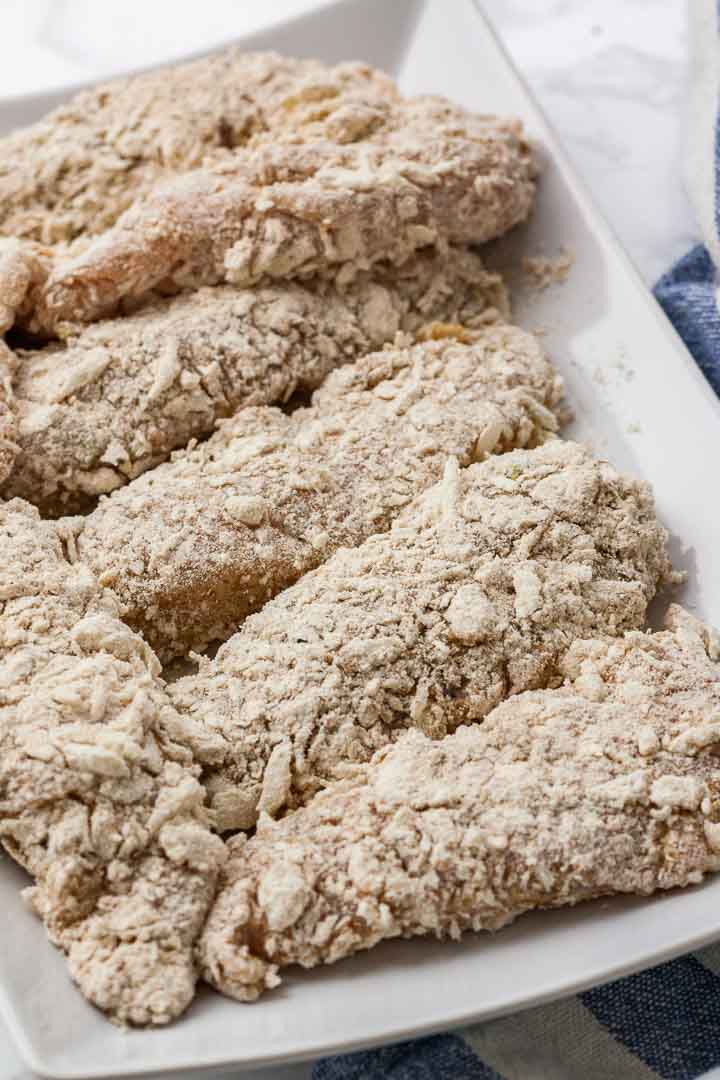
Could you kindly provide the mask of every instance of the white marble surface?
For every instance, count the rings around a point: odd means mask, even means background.
[[[698,234],[682,183],[681,164],[687,46],[684,0],[532,0],[483,0],[485,9],[563,141],[572,160],[649,284],[696,240]],[[312,5],[309,0],[202,0],[154,0],[1,0],[3,59],[0,69],[0,98],[91,79],[206,47]],[[28,1080],[29,1074],[0,1030],[0,1080]],[[309,1077],[308,1067],[275,1073],[276,1080]]]
[[[584,177],[603,211],[648,282],[652,282],[697,240],[697,231],[681,176],[687,58],[686,0],[550,0],[482,0],[486,10],[562,140],[578,172]]]

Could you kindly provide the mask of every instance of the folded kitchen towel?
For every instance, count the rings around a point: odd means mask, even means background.
[[[315,1064],[313,1080],[651,1080],[694,1080],[699,1077],[720,1079],[720,943],[559,1002],[455,1031],[375,1050],[328,1059]],[[689,0],[692,57],[687,155],[687,182],[704,242],[696,246],[661,278],[653,291],[716,393],[720,396],[720,46],[720,0]]]
[[[718,307],[718,283],[716,279],[716,267],[707,247],[700,243],[681,259],[659,280],[654,291],[657,298],[692,354],[716,393],[720,396],[720,311]]]

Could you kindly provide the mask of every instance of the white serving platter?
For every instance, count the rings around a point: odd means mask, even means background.
[[[24,909],[18,893],[25,876],[6,858],[0,866],[0,1008],[30,1068],[44,1076],[56,1078],[135,1077],[149,1073],[216,1075],[226,1070],[275,1065],[395,1040],[521,1009],[631,972],[720,937],[720,881],[649,900],[616,900],[528,916],[495,936],[471,935],[452,945],[431,941],[393,942],[328,969],[288,974],[281,988],[252,1006],[239,1005],[203,989],[184,1019],[164,1030],[122,1032],[84,1002],[70,983],[63,958],[48,946],[41,925]],[[473,0],[343,0],[241,40],[249,48],[272,48],[331,61],[359,57],[394,72],[406,92],[441,92],[475,109],[520,115],[539,146],[544,168],[537,208],[530,224],[493,249],[490,261],[507,267],[522,254],[552,254],[564,245],[576,259],[567,284],[540,292],[519,284],[515,294],[515,320],[540,332],[565,377],[576,417],[572,432],[621,467],[653,483],[661,516],[672,532],[675,558],[690,574],[680,598],[709,620],[720,623],[720,491],[707,461],[720,443],[720,405],[568,164],[558,142]],[[0,132],[34,120],[69,94],[14,99],[0,107]]]

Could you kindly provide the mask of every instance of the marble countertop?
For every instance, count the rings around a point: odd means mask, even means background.
[[[686,0],[586,0],[483,0],[483,5],[561,139],[576,168],[648,283],[653,283],[667,267],[697,241],[698,232],[682,181],[682,163],[687,59]]]
[[[574,164],[649,285],[697,240],[698,231],[685,193],[681,173],[687,47],[685,0],[528,0],[483,0],[484,8],[562,140]],[[271,6],[261,0],[203,0],[202,5],[137,0],[2,0],[3,63],[0,67],[0,97],[13,96],[95,78],[202,49],[312,5],[312,0],[276,0]],[[0,1080],[31,1080],[7,1038],[0,1029]],[[275,1080],[300,1080],[311,1075],[308,1066],[262,1074]]]

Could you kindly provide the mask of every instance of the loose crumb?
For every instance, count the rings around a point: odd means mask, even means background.
[[[539,291],[545,290],[551,285],[563,284],[567,279],[574,260],[573,254],[564,248],[556,255],[552,256],[540,255],[523,257],[521,263],[526,284]]]

